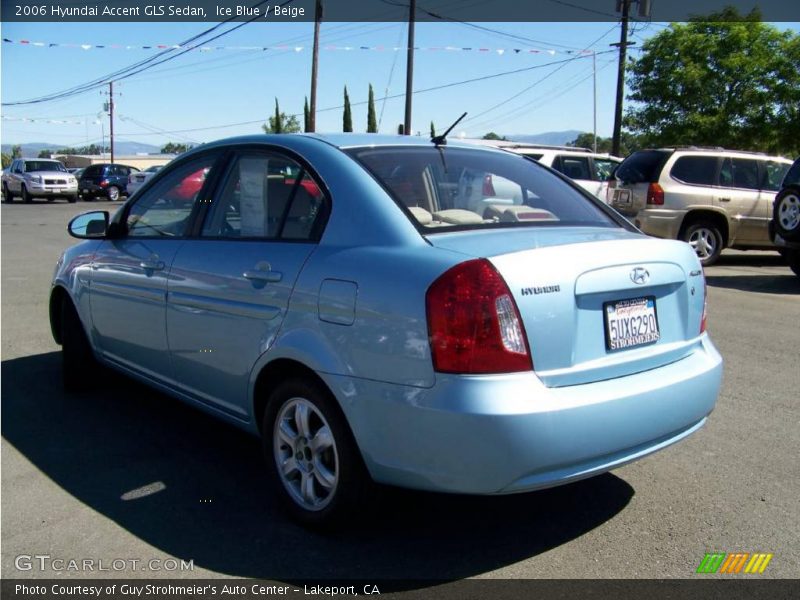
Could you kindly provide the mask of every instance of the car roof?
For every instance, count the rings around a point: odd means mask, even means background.
[[[193,150],[221,146],[236,144],[267,144],[271,143],[280,144],[301,138],[318,141],[342,149],[376,146],[393,146],[434,147],[428,136],[412,136],[366,133],[293,133],[289,134],[259,134],[221,139],[198,147]],[[497,152],[496,148],[487,146],[481,147],[461,141],[457,137],[447,138],[447,145],[456,147]]]

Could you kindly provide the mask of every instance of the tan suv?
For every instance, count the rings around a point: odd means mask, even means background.
[[[648,234],[662,238],[682,239],[692,245],[703,265],[714,264],[724,247],[742,249],[775,248],[770,238],[768,225],[772,215],[773,201],[783,178],[792,163],[784,158],[718,148],[685,147],[681,148],[640,150],[627,157],[615,172],[608,190],[608,203]]]

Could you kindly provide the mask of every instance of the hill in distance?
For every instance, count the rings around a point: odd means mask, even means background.
[[[161,147],[152,145],[135,142],[120,141],[115,143],[115,154],[121,155],[133,155],[142,153],[149,154],[158,154]],[[60,144],[54,143],[33,142],[29,143],[20,144],[23,157],[37,157],[42,150],[51,150],[56,151],[64,146]],[[13,144],[2,144],[2,152],[10,154],[12,150]]]
[[[583,132],[578,130],[565,130],[567,131],[547,132],[536,134],[506,134],[506,138],[512,141],[527,143],[543,144],[548,145],[565,145],[572,142]]]

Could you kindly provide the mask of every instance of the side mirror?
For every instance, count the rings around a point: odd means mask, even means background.
[[[69,234],[73,237],[80,239],[101,239],[106,237],[109,226],[109,213],[106,211],[93,211],[78,215],[69,222],[67,229]]]

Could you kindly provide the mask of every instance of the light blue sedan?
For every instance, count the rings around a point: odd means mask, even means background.
[[[472,494],[505,494],[546,488],[602,473],[675,443],[701,428],[716,404],[723,364],[706,331],[705,279],[695,253],[685,242],[651,239],[566,178],[523,157],[491,149],[419,138],[370,135],[264,135],[223,140],[187,153],[156,174],[112,217],[100,210],[78,216],[68,225],[72,236],[86,240],[65,251],[57,263],[49,304],[53,336],[62,345],[64,385],[73,390],[92,380],[95,360],[261,436],[270,480],[292,516],[311,526],[341,522],[363,504],[373,481],[419,489]]]

